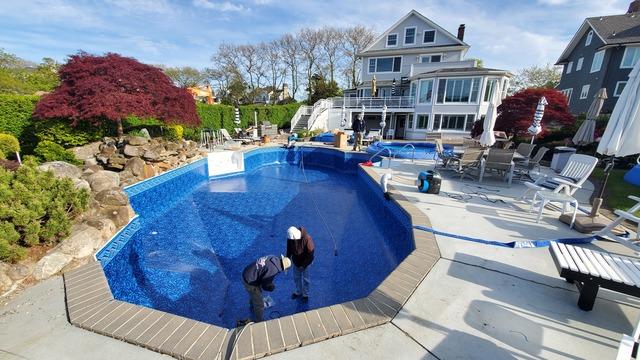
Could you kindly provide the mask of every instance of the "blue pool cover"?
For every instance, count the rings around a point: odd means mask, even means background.
[[[435,144],[426,142],[396,142],[378,141],[367,147],[367,152],[370,154],[375,154],[384,148],[389,149],[392,155],[397,158],[412,158],[414,155],[416,159],[426,159],[435,160],[437,157],[437,153]],[[445,153],[453,153],[454,146],[449,145],[443,145]],[[388,156],[388,151],[383,151],[379,155]],[[409,144],[414,147],[406,146]]]
[[[284,253],[286,248],[286,230],[290,225],[305,226],[316,241],[316,258],[310,269],[311,283],[309,303],[289,299],[294,288],[292,272],[280,275],[276,280],[276,290],[271,295],[276,304],[265,311],[265,320],[364,297],[378,285],[413,248],[410,221],[404,212],[392,202],[384,201],[379,186],[362,171],[357,169],[357,164],[368,159],[367,154],[350,154],[328,149],[299,148],[291,150],[273,148],[256,150],[245,155],[245,174],[211,180],[207,177],[206,162],[202,161],[176,174],[169,174],[166,180],[139,184],[127,189],[133,206],[139,216],[123,238],[110,244],[97,255],[103,266],[115,298],[221,326],[234,327],[237,319],[249,318],[248,297],[241,281],[241,272],[246,265],[263,255]],[[315,200],[329,227],[324,225],[313,204]],[[303,154],[308,184],[300,166],[300,160]],[[339,255],[334,257],[333,234]]]

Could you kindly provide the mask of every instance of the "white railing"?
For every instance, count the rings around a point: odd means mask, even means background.
[[[312,129],[315,122],[322,113],[328,109],[332,107],[332,101],[329,99],[321,99],[315,103],[311,112],[311,114],[308,121],[308,125],[307,127],[308,129]]]
[[[412,96],[391,96],[389,97],[335,97],[330,99],[332,108],[342,108],[343,106],[346,108],[361,108],[363,104],[368,109],[382,108],[385,104],[389,108],[413,108],[415,105],[415,98]]]
[[[303,105],[298,108],[298,109],[294,115],[291,120],[291,129],[294,129],[298,122],[302,116],[307,116],[311,115],[313,108],[312,106]]]

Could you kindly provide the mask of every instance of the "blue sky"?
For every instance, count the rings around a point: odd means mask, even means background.
[[[402,0],[362,1],[340,0],[309,1],[267,0],[110,0],[98,1],[76,0],[5,0],[0,2],[0,47],[29,60],[37,61],[46,56],[63,62],[65,57],[81,49],[91,53],[115,52],[134,57],[147,63],[175,66],[188,65],[200,68],[210,66],[210,58],[220,42],[245,43],[278,38],[283,32],[294,32],[303,27],[320,27],[324,25],[347,26],[362,23],[380,33],[409,11],[415,9],[455,34],[460,23],[465,23],[467,27],[465,40],[471,47],[468,57],[482,58],[487,67],[515,70],[533,64],[554,63],[585,17],[624,13],[630,0],[450,0],[412,1]]]

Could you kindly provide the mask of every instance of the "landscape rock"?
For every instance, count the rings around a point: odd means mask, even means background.
[[[10,265],[6,273],[13,281],[18,281],[23,279],[31,275],[34,269],[35,264],[31,263],[21,264],[16,264]]]
[[[62,161],[45,162],[37,168],[43,171],[53,171],[55,178],[63,178],[65,177],[73,179],[79,178],[82,174],[82,170],[78,167],[72,164]]]
[[[100,153],[100,145],[103,143],[99,141],[97,142],[93,142],[82,146],[76,147],[70,149],[78,160],[85,161],[90,158],[93,158],[95,154]]]
[[[120,179],[117,173],[110,171],[104,170],[100,170],[91,175],[87,179],[93,192],[98,192],[112,188],[117,188],[120,184]]]
[[[157,173],[155,169],[152,165],[146,164],[144,165],[143,174],[143,178],[146,179],[154,176],[158,174]]]
[[[71,235],[60,244],[58,251],[63,254],[69,255],[76,259],[83,258],[92,255],[94,251],[102,244],[102,235],[100,230],[85,224],[74,225],[71,231]]]
[[[153,150],[147,150],[146,152],[145,150],[143,157],[145,160],[154,161],[158,160],[160,157],[159,153]]]
[[[130,157],[136,157],[140,156],[143,152],[141,147],[128,144],[124,146],[124,148],[123,152],[125,156]]]
[[[98,193],[94,196],[95,200],[99,202],[103,206],[126,206],[129,202],[127,195],[121,190],[112,188],[113,189],[107,189],[102,191]]]
[[[13,284],[13,280],[8,276],[2,268],[0,268],[0,295],[5,292],[9,290]]]
[[[127,224],[129,221],[135,214],[133,210],[130,206],[125,206],[117,207],[113,206],[109,206],[101,209],[100,213],[108,218],[113,221],[118,228],[119,228]]]
[[[146,128],[142,128],[140,131],[140,132],[144,138],[151,139],[151,137],[148,130]]]
[[[128,138],[128,144],[135,146],[144,145],[148,143],[149,142],[149,138],[140,136],[133,136]],[[147,133],[148,135],[148,130]]]
[[[97,229],[100,231],[102,240],[107,240],[111,238],[116,232],[117,228],[114,222],[110,219],[103,217],[93,217],[87,220],[87,225],[88,225]]]
[[[55,252],[50,254],[43,257],[36,265],[33,273],[35,280],[43,280],[59,272],[63,268],[70,263],[74,258],[70,255],[64,254],[60,252]]]
[[[129,170],[135,176],[139,176],[143,174],[144,172],[145,161],[138,157],[134,157],[130,159],[129,159],[126,164],[125,166],[125,170]]]
[[[112,156],[117,153],[117,148],[114,143],[105,143],[100,146],[100,155],[108,158]]]
[[[85,159],[84,160],[84,165],[85,167],[96,166],[98,165],[98,161],[95,156],[92,156]]]
[[[182,147],[180,144],[172,142],[170,142],[165,145],[165,147],[166,151],[171,152],[176,152],[176,154],[178,150],[182,148]]]
[[[83,179],[72,179],[75,187],[77,189],[85,189],[89,191],[91,190],[91,188],[89,182]]]

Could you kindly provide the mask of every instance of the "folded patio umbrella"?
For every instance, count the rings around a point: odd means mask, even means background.
[[[532,136],[531,143],[533,143],[535,136],[539,134],[542,130],[541,122],[545,111],[545,106],[549,104],[544,96],[540,98],[540,99],[537,105],[532,124],[528,129],[528,131]]]
[[[377,81],[375,75],[374,75],[372,79],[371,96],[371,97],[375,97],[376,95],[377,85],[376,87]]]
[[[381,127],[381,133],[383,140],[384,138],[384,128],[386,127],[386,123],[387,107],[385,104],[382,109],[382,113],[380,125]]]
[[[498,84],[494,90],[488,108],[484,121],[483,126],[483,132],[480,138],[480,142],[482,146],[489,147],[495,144],[496,140],[494,132],[494,129],[497,117],[497,108],[501,103],[501,96],[500,85]]]
[[[595,142],[594,132],[595,134],[596,121],[600,114],[604,102],[607,98],[606,88],[601,88],[597,93],[586,115],[586,119],[581,125],[572,140],[575,145],[586,145]]]

